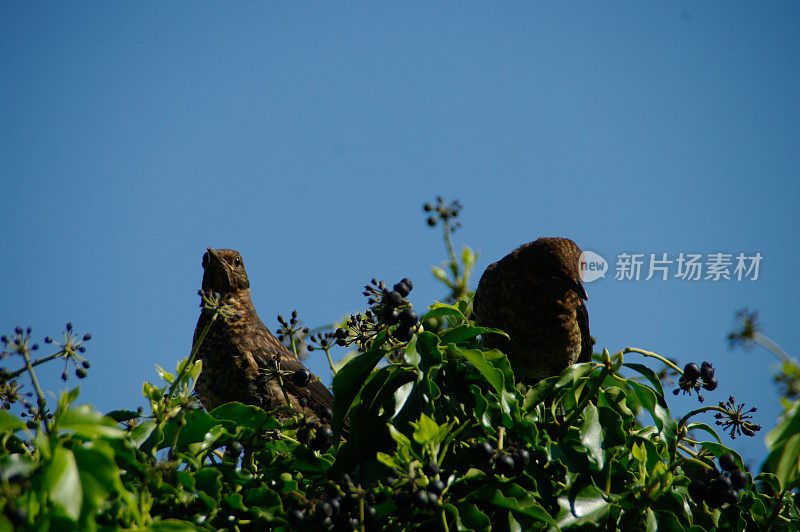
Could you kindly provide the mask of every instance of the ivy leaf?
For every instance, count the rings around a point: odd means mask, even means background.
[[[598,470],[602,470],[605,463],[605,454],[602,445],[603,433],[599,421],[598,413],[596,408],[593,404],[589,404],[584,410],[584,420],[581,426],[580,431],[581,443],[587,450],[594,463],[596,464]]]
[[[54,505],[62,510],[71,518],[77,521],[79,516],[83,500],[83,495],[78,468],[72,451],[59,446],[54,449],[52,459],[45,472],[45,486]]]

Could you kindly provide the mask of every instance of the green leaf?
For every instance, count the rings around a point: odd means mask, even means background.
[[[701,430],[709,434],[716,439],[717,443],[721,443],[721,441],[715,430],[710,426],[704,423],[700,422],[693,422],[686,425],[687,431],[697,430]]]
[[[486,485],[479,487],[467,495],[464,499],[465,502],[475,502],[486,503],[517,512],[554,526],[555,524],[554,520],[544,508],[536,502],[531,493],[514,484],[506,484],[500,488]]]
[[[251,428],[256,431],[260,431],[276,429],[279,425],[276,420],[262,409],[251,405],[247,405],[237,402],[232,402],[221,405],[210,412],[210,417],[215,419],[233,422],[235,426]],[[212,422],[205,419],[202,414],[195,411],[195,415],[200,425]]]
[[[91,439],[104,437],[107,438],[121,438],[125,436],[125,432],[117,427],[115,422],[110,418],[103,416],[99,411],[95,410],[89,405],[81,405],[62,412],[57,416],[55,423],[58,429],[72,431],[77,435]]]
[[[609,509],[609,503],[604,499],[603,494],[595,485],[588,485],[580,490],[571,502],[565,497],[559,497],[558,502],[561,510],[556,518],[557,526],[561,529],[576,525],[601,522],[607,516]]]
[[[623,366],[638,372],[648,380],[656,392],[663,397],[664,394],[661,381],[655,373],[648,367],[644,365],[636,363],[624,363]]]
[[[141,414],[138,412],[129,410],[122,409],[118,410],[114,410],[107,413],[106,416],[112,419],[118,423],[141,417]]]
[[[581,443],[587,450],[592,460],[597,466],[598,470],[603,470],[605,463],[605,454],[602,445],[603,433],[599,421],[598,413],[596,407],[590,403],[584,410],[584,420],[580,428]]]
[[[164,520],[158,520],[145,529],[136,529],[141,530],[148,532],[196,532],[203,529],[197,527],[186,521],[171,519]]]
[[[59,446],[54,449],[52,459],[45,472],[45,486],[54,505],[62,510],[75,521],[79,517],[83,499],[83,495],[78,468],[72,451]]]
[[[466,316],[455,306],[437,302],[429,307],[430,310],[419,320],[424,321],[430,319],[445,316],[451,316],[456,318],[461,322],[468,321]]]
[[[675,450],[677,443],[677,424],[670,414],[663,397],[650,388],[632,380],[626,381],[639,399],[642,406],[650,413],[659,429],[663,435],[667,443],[670,456],[674,456]]]
[[[459,344],[471,340],[480,335],[491,333],[499,334],[508,338],[508,334],[501,330],[487,327],[483,327],[465,324],[462,324],[444,331],[440,336],[441,343],[445,345],[451,343]]]
[[[353,402],[370,374],[378,363],[386,354],[379,346],[380,342],[376,338],[370,350],[359,356],[355,357],[336,373],[333,379],[333,389],[335,398],[333,427],[336,432],[340,430],[346,415],[350,410]],[[385,332],[382,332],[385,338]]]
[[[14,415],[9,412],[5,410],[0,409],[0,431],[11,433],[24,429],[26,425]]]
[[[121,491],[125,489],[122,484],[119,470],[113,459],[113,452],[110,447],[102,442],[96,442],[92,448],[75,448],[73,452],[78,469],[85,501],[95,507],[99,507],[113,491]]]

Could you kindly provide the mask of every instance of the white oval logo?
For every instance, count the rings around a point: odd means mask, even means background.
[[[592,282],[600,278],[604,278],[608,268],[607,261],[600,255],[592,251],[583,251],[579,258],[579,262],[580,276],[582,281],[587,283]]]

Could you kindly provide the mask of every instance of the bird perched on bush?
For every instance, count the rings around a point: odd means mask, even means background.
[[[503,330],[509,334],[510,340],[495,334],[486,335],[486,343],[505,352],[517,372],[530,382],[558,374],[572,363],[591,361],[593,341],[589,333],[588,314],[584,301],[587,296],[581,281],[579,261],[581,250],[571,239],[546,237],[523,245],[486,269],[479,282],[473,305],[477,324]]]
[[[220,301],[230,312],[218,315],[201,344],[197,355],[202,362],[202,371],[196,383],[197,394],[208,411],[227,402],[236,401],[270,410],[289,402],[292,407],[320,418],[330,418],[333,398],[329,390],[294,357],[260,320],[251,300],[250,284],[240,253],[234,250],[208,248],[202,263],[204,269],[202,291],[219,294]],[[195,343],[214,312],[204,308],[199,318],[194,335]]]

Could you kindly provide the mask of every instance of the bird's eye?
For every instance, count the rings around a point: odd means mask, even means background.
[[[237,257],[235,258],[234,259],[234,266],[237,267],[241,266],[242,264],[241,258]]]

